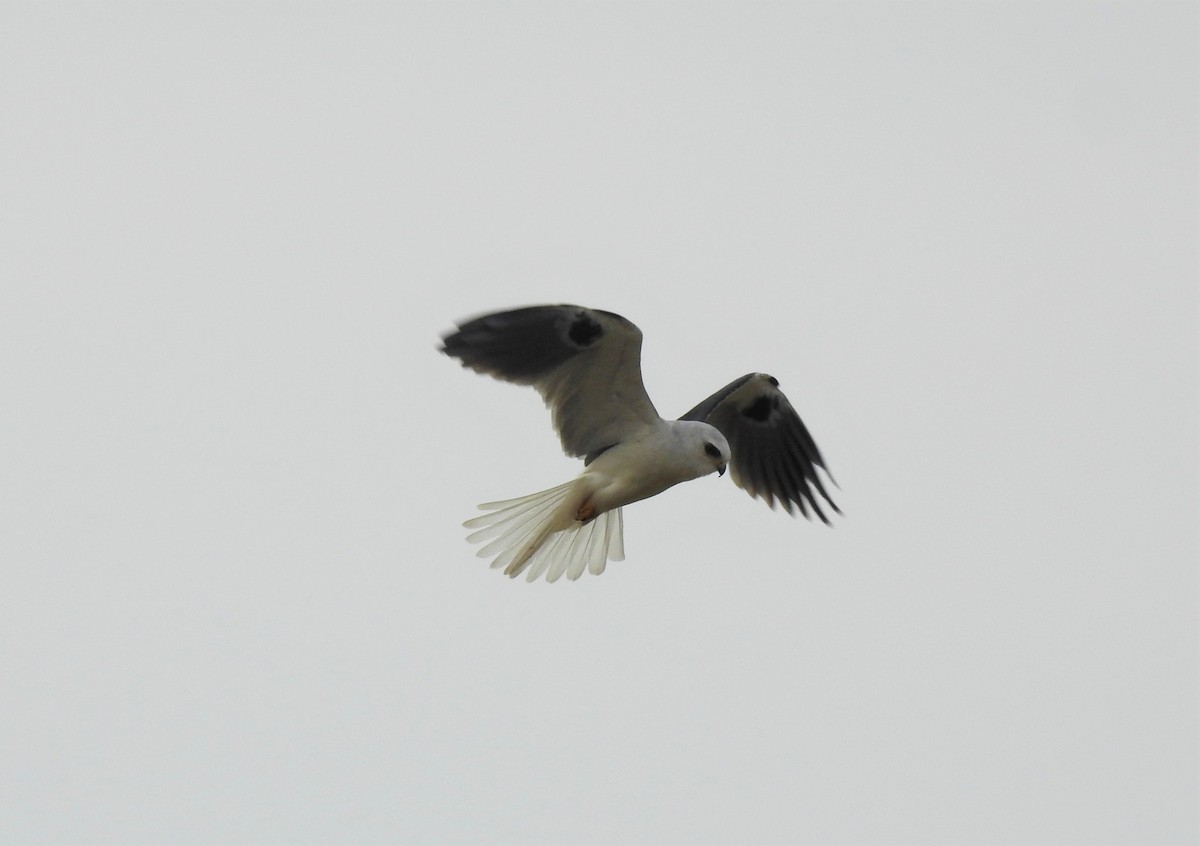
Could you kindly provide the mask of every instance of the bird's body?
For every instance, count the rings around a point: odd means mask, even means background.
[[[732,460],[734,482],[773,505],[777,497],[789,512],[795,502],[807,516],[806,502],[825,520],[814,496],[814,489],[835,509],[814,469],[824,465],[814,442],[771,376],[750,374],[725,387],[677,421],[659,418],[642,385],[640,369],[641,333],[633,324],[616,314],[572,306],[540,306],[486,315],[461,324],[457,331],[445,337],[443,351],[481,373],[537,388],[549,406],[566,452],[586,459],[583,471],[571,482],[524,497],[480,505],[488,513],[467,521],[470,541],[491,541],[478,553],[513,577],[527,570],[528,580],[603,572],[607,561],[623,559],[623,506],[658,494],[676,484],[717,472],[722,474]]]
[[[588,506],[599,513],[657,495],[676,484],[705,476],[715,471],[723,475],[729,454],[728,445],[723,435],[712,426],[700,422],[658,420],[628,439],[603,452],[586,467],[580,478],[590,478]],[[704,443],[712,444],[720,454],[710,454],[704,451]]]

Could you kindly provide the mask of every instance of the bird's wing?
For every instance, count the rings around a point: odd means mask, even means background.
[[[830,523],[817,500],[817,493],[835,512],[840,513],[817,473],[817,467],[829,475],[817,446],[801,419],[779,387],[776,379],[763,373],[751,373],[732,382],[699,404],[680,419],[704,421],[720,430],[729,443],[732,455],[730,464],[732,480],[752,496],[761,497],[773,508],[777,499],[790,514],[795,504],[807,518],[811,508],[824,523]]]
[[[587,457],[588,461],[632,432],[660,419],[642,384],[640,361],[642,334],[634,324],[614,313],[568,305],[530,307],[484,315],[459,324],[456,331],[443,337],[443,351],[471,369],[512,383],[535,386],[551,410],[553,422],[567,454]]]

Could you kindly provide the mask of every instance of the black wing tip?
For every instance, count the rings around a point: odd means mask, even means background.
[[[835,525],[825,513],[811,488],[807,488],[795,496],[792,492],[778,493],[767,487],[756,488],[747,491],[752,498],[761,500],[774,512],[778,505],[792,517],[803,517],[812,523],[814,514],[825,525],[831,528]],[[822,492],[825,506],[839,516],[844,516],[842,511],[835,502]]]
[[[585,312],[613,317],[624,323],[630,323],[627,319],[615,313],[570,303],[545,303],[497,309],[478,312],[455,322],[457,329],[462,330],[477,324],[481,325],[499,320],[517,320],[549,311],[568,312],[574,313]]]
[[[440,344],[435,347],[438,352],[459,361],[464,368],[469,368],[472,364],[467,360],[470,356],[470,343],[466,341],[461,331],[454,331],[443,336]]]
[[[440,351],[455,356],[457,351],[505,343],[506,337],[520,332],[546,318],[549,311],[559,320],[566,318],[566,325],[559,330],[565,330],[563,340],[571,342],[580,348],[585,348],[605,334],[603,322],[597,317],[611,318],[626,326],[637,329],[630,321],[616,313],[570,304],[528,306],[482,313],[456,321],[454,329],[443,334]]]
[[[799,500],[795,500],[804,517],[811,522],[813,517],[810,511],[815,513],[818,519],[825,525],[831,528],[835,525],[824,512],[815,497],[808,497],[806,502],[803,496]],[[842,514],[841,510],[832,501],[827,499],[825,504],[841,517]]]
[[[517,384],[531,384],[573,356],[596,346],[606,336],[613,323],[593,310],[570,305],[540,305],[487,313],[458,322],[455,329],[443,335],[440,350],[443,354],[460,360],[466,368]]]
[[[798,491],[778,492],[764,485],[747,491],[753,498],[762,500],[773,512],[779,504],[790,516],[797,517],[802,516],[812,523],[814,512],[818,520],[832,529],[835,525],[822,508],[821,498],[824,500],[824,506],[840,517],[845,516],[839,506],[822,490],[816,491],[809,485]],[[821,496],[817,497],[818,491]]]

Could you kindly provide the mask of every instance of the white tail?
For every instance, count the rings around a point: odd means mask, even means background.
[[[563,485],[516,499],[481,504],[479,508],[490,512],[464,522],[463,526],[476,530],[467,537],[471,543],[490,540],[477,554],[484,558],[496,556],[490,567],[504,569],[504,574],[515,577],[528,568],[527,581],[532,582],[545,574],[548,582],[556,582],[564,573],[572,580],[578,579],[586,569],[594,575],[602,574],[608,560],[623,560],[623,521],[620,508],[605,512],[584,524],[575,517],[581,503],[575,495],[577,479]]]

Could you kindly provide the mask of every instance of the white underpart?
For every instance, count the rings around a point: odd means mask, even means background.
[[[522,497],[479,505],[489,513],[467,520],[463,525],[474,530],[468,537],[469,542],[487,542],[477,553],[480,558],[495,557],[491,565],[513,578],[528,569],[527,580],[533,581],[543,576],[551,583],[565,575],[575,581],[586,571],[601,574],[609,560],[624,560],[622,506],[652,496],[678,483],[710,474],[729,457],[728,444],[717,429],[697,421],[659,421],[656,425],[644,427],[635,436],[601,453],[576,479],[562,485]],[[584,506],[597,516],[585,523],[578,516]],[[721,449],[718,457],[706,453],[706,443]]]

